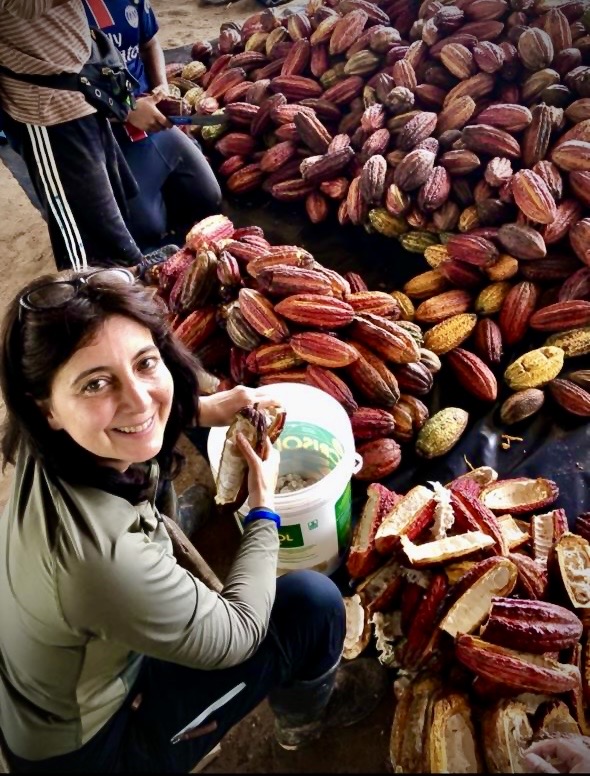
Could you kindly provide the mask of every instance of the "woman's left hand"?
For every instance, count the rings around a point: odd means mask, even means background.
[[[199,425],[204,427],[223,426],[230,425],[236,413],[247,405],[258,404],[261,409],[274,406],[280,406],[280,401],[273,397],[272,390],[265,387],[253,388],[242,385],[238,385],[229,390],[223,391],[207,396],[200,397],[199,402],[200,409],[199,416]]]

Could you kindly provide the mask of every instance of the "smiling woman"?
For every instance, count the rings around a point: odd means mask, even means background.
[[[130,465],[151,459],[160,452],[173,399],[173,379],[156,346],[149,330],[134,321],[116,314],[105,321],[93,339],[75,352],[69,360],[55,373],[50,398],[40,403],[49,425],[55,431],[64,430],[76,443],[119,471],[125,471]]]
[[[0,443],[3,460],[15,465],[11,496],[0,520],[0,655],[0,727],[11,769],[16,772],[188,772],[230,729],[267,695],[276,716],[279,744],[291,749],[320,734],[343,645],[345,618],[341,593],[325,575],[302,570],[276,579],[280,518],[274,511],[279,454],[268,441],[260,457],[240,434],[236,442],[248,465],[249,512],[237,554],[220,593],[211,589],[176,562],[164,515],[174,518],[175,500],[172,482],[181,462],[175,446],[182,431],[192,424],[225,426],[248,404],[273,405],[270,389],[235,388],[199,399],[199,363],[173,335],[151,293],[120,267],[43,277],[25,287],[10,304],[3,324],[0,354],[0,381],[7,417]],[[347,709],[354,708],[357,720],[374,707],[379,698],[370,682],[357,680],[367,702],[350,704],[348,684],[338,685]]]
[[[2,386],[9,410],[6,433],[2,442],[5,459],[13,463],[19,441],[25,440],[38,457],[52,470],[74,481],[86,482],[98,465],[107,466],[117,459],[114,441],[125,434],[115,429],[139,425],[154,416],[153,431],[151,446],[144,456],[138,448],[138,457],[123,457],[119,470],[157,456],[164,477],[168,478],[176,471],[174,447],[181,430],[195,423],[199,412],[197,364],[170,333],[159,309],[151,297],[126,269],[117,268],[40,278],[20,293],[8,311],[4,335],[5,359]]]

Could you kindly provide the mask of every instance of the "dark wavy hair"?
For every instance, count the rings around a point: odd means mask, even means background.
[[[19,444],[25,443],[33,455],[54,471],[70,481],[83,480],[85,470],[96,465],[95,457],[76,443],[66,431],[53,431],[36,402],[49,398],[55,373],[75,352],[89,342],[108,318],[115,315],[125,316],[150,330],[163,361],[173,376],[174,396],[161,450],[157,457],[163,478],[170,479],[178,473],[182,457],[175,449],[180,433],[198,419],[198,382],[199,362],[171,333],[163,309],[155,300],[152,292],[140,283],[101,283],[99,287],[84,283],[79,285],[76,295],[64,306],[53,309],[31,311],[23,308],[20,302],[24,295],[44,284],[62,280],[73,280],[88,275],[92,269],[81,272],[66,272],[44,276],[27,285],[10,303],[2,325],[0,363],[0,386],[6,407],[6,416],[0,439],[0,448],[4,469],[7,463],[14,464]]]

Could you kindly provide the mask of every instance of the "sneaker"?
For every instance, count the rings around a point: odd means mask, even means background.
[[[140,262],[136,266],[136,275],[140,280],[144,280],[149,270],[155,266],[164,262],[174,254],[180,250],[179,246],[172,244],[167,245],[145,254]]]

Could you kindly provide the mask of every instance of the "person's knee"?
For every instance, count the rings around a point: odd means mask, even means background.
[[[207,203],[212,215],[213,214],[221,213],[222,200],[223,198],[221,188],[218,181],[214,175],[212,170],[211,172],[212,180],[209,182]]]
[[[288,612],[308,612],[309,614],[324,613],[330,618],[345,620],[345,610],[342,596],[339,590],[329,577],[317,572],[309,570],[292,571],[280,577],[277,581],[277,587],[276,606]]]
[[[209,205],[210,215],[214,215],[218,214],[222,212],[222,196],[220,190],[217,195],[217,192],[214,197],[209,200]]]
[[[342,596],[336,585],[326,576],[314,571],[295,571],[280,577],[277,581],[277,592],[271,618],[276,634],[288,657],[290,678],[308,679],[321,675],[337,663],[341,655],[346,629],[345,609]]]
[[[217,185],[215,199],[215,204],[216,212],[220,212],[221,210],[222,202],[223,198],[221,189],[218,183]]]

